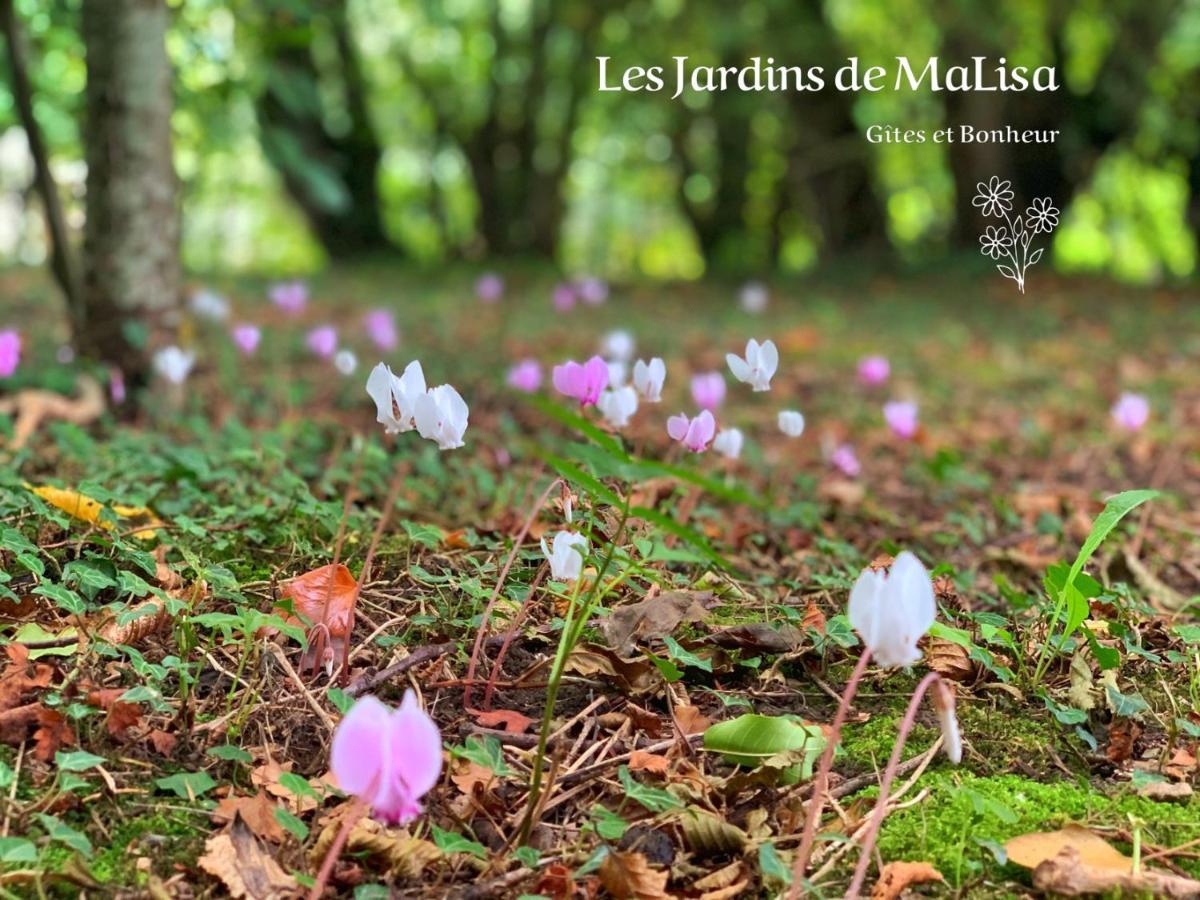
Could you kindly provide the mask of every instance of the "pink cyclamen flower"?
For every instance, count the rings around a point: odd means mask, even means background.
[[[338,338],[336,329],[332,326],[325,325],[316,327],[309,332],[306,339],[307,346],[314,354],[324,359],[332,358],[336,351]]]
[[[514,389],[526,393],[532,393],[538,390],[542,382],[543,375],[541,366],[536,360],[529,358],[521,360],[510,369],[507,376],[507,384]]]
[[[1150,410],[1149,400],[1143,395],[1131,392],[1126,392],[1121,394],[1119,398],[1111,409],[1111,415],[1114,422],[1121,429],[1132,432],[1139,431],[1148,421]]]
[[[577,293],[584,303],[593,306],[603,304],[608,297],[609,289],[605,282],[595,277],[585,277],[578,282]]]
[[[475,284],[475,292],[478,299],[483,302],[490,304],[498,302],[502,298],[504,291],[504,281],[498,274],[489,272],[482,274]]]
[[[686,414],[678,414],[669,418],[667,424],[668,433],[671,438],[682,443],[686,447],[694,452],[703,452],[713,439],[716,431],[716,423],[711,411],[706,409],[690,420]]]
[[[560,283],[554,287],[552,294],[552,302],[556,310],[560,312],[565,312],[570,310],[576,305],[576,292],[572,285],[564,283]]]
[[[851,478],[856,477],[861,474],[861,465],[852,446],[848,444],[842,444],[835,449],[830,457],[830,463],[844,475]]]
[[[114,366],[109,368],[109,393],[111,401],[114,405],[120,405],[125,402],[127,395],[125,379],[122,370]]]
[[[273,284],[268,291],[272,303],[285,312],[291,314],[299,313],[304,307],[308,300],[308,287],[303,281],[296,280]]]
[[[601,394],[609,386],[609,367],[601,357],[593,356],[587,362],[582,364],[572,361],[554,367],[552,374],[553,385],[560,393],[578,400],[581,406],[596,405]]]
[[[894,435],[905,440],[913,439],[919,427],[918,412],[918,406],[915,402],[903,401],[893,401],[884,404],[883,411],[884,419]]]
[[[0,331],[0,378],[6,378],[12,375],[19,366],[22,346],[21,338],[17,330],[10,329]]]
[[[723,402],[726,392],[726,383],[721,373],[714,371],[693,376],[691,383],[692,398],[698,407],[709,410],[716,410]]]
[[[863,358],[858,364],[857,371],[858,378],[861,383],[870,386],[878,386],[884,384],[890,376],[890,365],[888,359],[879,355],[874,355]]]
[[[399,338],[393,314],[387,309],[375,309],[366,314],[363,321],[369,338],[376,347],[385,351],[394,349],[399,342]]]
[[[256,326],[248,324],[241,324],[234,327],[230,333],[235,344],[244,355],[249,356],[255,352],[261,340],[261,330]]]
[[[359,699],[336,727],[332,742],[330,766],[341,790],[367,801],[376,817],[387,823],[406,824],[424,812],[419,800],[437,784],[442,769],[442,742],[438,728],[429,715],[421,708],[413,691],[408,690],[398,708],[392,709],[370,695]]]

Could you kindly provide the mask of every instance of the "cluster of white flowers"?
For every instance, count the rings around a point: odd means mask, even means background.
[[[371,372],[366,384],[367,393],[376,404],[378,421],[389,435],[415,430],[423,437],[436,442],[441,450],[453,449],[463,446],[463,439],[468,423],[468,406],[456,389],[448,384],[427,388],[424,374],[420,362],[415,360],[408,364],[401,376],[396,376],[386,364],[381,362]]]

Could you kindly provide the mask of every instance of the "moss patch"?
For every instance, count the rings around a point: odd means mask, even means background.
[[[952,885],[978,884],[984,880],[1028,882],[1028,874],[1018,867],[998,863],[991,849],[1014,836],[1030,832],[1052,830],[1070,822],[1127,829],[1136,821],[1142,829],[1143,845],[1174,846],[1200,837],[1200,800],[1184,806],[1158,803],[1133,795],[1125,785],[1108,795],[1094,784],[1066,782],[1040,783],[1012,775],[981,777],[954,771],[929,772],[914,789],[929,789],[930,795],[914,807],[896,812],[886,818],[877,845],[884,860],[924,860],[933,863]],[[1193,874],[1200,873],[1200,862],[1180,859],[1179,864]],[[1114,842],[1129,853],[1129,846]]]

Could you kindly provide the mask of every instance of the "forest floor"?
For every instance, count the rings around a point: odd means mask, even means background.
[[[821,896],[841,896],[858,857],[855,847],[914,686],[930,669],[955,682],[965,756],[956,768],[939,752],[938,717],[922,704],[877,846],[877,864],[929,862],[933,869],[892,867],[878,897],[896,896],[908,877],[928,896],[1002,897],[1035,895],[1030,868],[1080,832],[1008,842],[1075,823],[1137,864],[1085,856],[1092,869],[1129,878],[1200,877],[1200,802],[1191,796],[1200,741],[1200,626],[1189,609],[1200,589],[1200,306],[1181,295],[1045,280],[1023,297],[999,281],[875,279],[777,288],[761,316],[740,310],[734,285],[615,289],[605,304],[555,314],[545,278],[514,275],[500,304],[480,305],[467,272],[430,278],[368,266],[315,279],[307,310],[290,320],[268,304],[262,283],[215,284],[264,335],[254,357],[241,358],[221,326],[193,318],[155,324],[198,352],[198,366],[182,390],[135,389],[132,412],[39,422],[24,448],[0,454],[0,896],[290,896],[310,885],[350,805],[329,776],[331,731],[358,692],[394,703],[412,688],[443,731],[446,767],[420,818],[403,828],[359,821],[331,876],[339,897],[775,897],[784,889],[800,834],[814,745],[788,743],[803,722],[828,727],[861,647],[845,616],[849,588],[864,566],[910,549],[934,572],[940,616],[913,670],[869,669],[847,720],[810,876]],[[644,404],[617,442],[558,398],[533,399],[504,386],[513,360],[584,358],[616,327],[635,335],[638,356],[663,356],[668,372],[662,405]],[[356,608],[347,673],[308,672],[296,634],[261,634],[290,579],[339,560],[358,576],[393,483],[400,489]],[[547,576],[538,540],[566,527],[563,489],[536,501],[559,475],[568,484],[575,528],[588,528],[603,599],[566,665],[550,728],[546,778],[526,845],[520,841],[550,669],[572,594]],[[381,357],[397,370],[419,357],[431,384],[454,383],[471,407],[465,448],[443,452],[414,433],[385,438],[362,384]],[[0,274],[0,327],[18,323],[28,342],[21,370],[0,387],[0,403],[34,387],[71,392],[77,369],[54,358],[63,332],[45,279],[21,270]],[[747,448],[737,463],[668,446],[665,417],[687,409],[690,372],[725,371],[729,392],[716,418],[745,432]],[[1054,640],[1054,573],[1074,560],[1110,494],[1143,487],[1162,494],[1127,515],[1086,564],[1085,620],[1067,640]],[[732,382],[723,358],[751,337],[775,339],[782,361],[769,394]],[[359,371],[344,377],[305,350],[305,330],[328,320],[358,353]],[[402,333],[399,349],[381,355],[361,335],[364,310],[392,308]],[[1108,410],[1126,389],[1150,397],[1150,423],[1132,435],[1115,428]],[[773,718],[784,744],[744,747],[737,732],[712,726],[750,714]],[[921,431],[909,442],[890,434],[880,407],[896,397],[920,402]],[[858,383],[854,368],[868,353],[888,356],[892,377],[880,388]],[[779,409],[801,409],[809,422],[802,438],[785,438],[774,422]],[[830,451],[850,443],[862,467],[854,478],[829,465]],[[505,575],[515,535],[534,522]],[[75,490],[100,506],[31,487]],[[0,437],[11,442],[16,424],[0,414]],[[373,687],[377,672],[410,659]]]

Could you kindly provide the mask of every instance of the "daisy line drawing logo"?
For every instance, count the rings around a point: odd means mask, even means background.
[[[997,262],[996,268],[1005,277],[1015,281],[1024,294],[1026,272],[1043,257],[1044,247],[1034,247],[1034,242],[1039,234],[1049,235],[1058,224],[1059,212],[1049,197],[1034,199],[1023,215],[1012,215],[1014,194],[1010,182],[993,175],[987,183],[979,182],[973,204],[986,217],[1000,219],[1004,224],[987,225],[980,238],[981,252]]]

